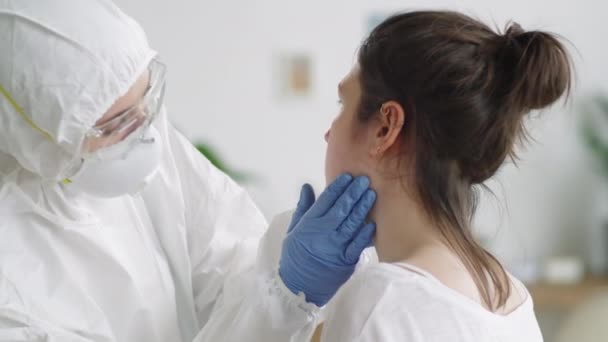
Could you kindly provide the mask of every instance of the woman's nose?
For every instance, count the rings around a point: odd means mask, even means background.
[[[328,142],[329,137],[330,133],[330,129],[328,129],[324,136],[325,141]]]

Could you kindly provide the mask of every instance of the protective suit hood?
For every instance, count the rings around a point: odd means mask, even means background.
[[[285,287],[276,272],[286,223],[270,230],[275,234],[257,250],[268,223],[245,191],[212,165],[169,123],[164,108],[152,124],[161,142],[160,164],[155,177],[138,194],[100,199],[85,193],[73,196],[61,179],[87,131],[120,96],[125,94],[155,55],[138,25],[107,0],[0,0],[0,87],[0,99],[0,341],[188,342],[215,341],[298,341],[308,339],[317,323],[318,309]]]
[[[65,178],[66,169],[75,156],[85,134],[119,97],[125,94],[156,54],[149,46],[144,32],[136,22],[125,14],[110,1],[98,0],[0,0],[0,99],[0,176],[5,176],[22,168],[47,180],[59,181]]]

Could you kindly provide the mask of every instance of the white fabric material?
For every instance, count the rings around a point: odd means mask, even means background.
[[[138,137],[133,140],[123,141],[111,146],[105,147],[95,156],[85,159],[79,170],[75,175],[70,177],[69,189],[100,197],[109,198],[127,194],[134,194],[141,190],[154,176],[156,171],[159,167],[162,149],[162,140],[160,135],[154,127],[149,127],[145,131],[136,133],[144,135],[140,138]],[[104,150],[108,152],[103,155]]]
[[[64,178],[63,173],[84,139],[84,135],[117,99],[128,91],[156,54],[148,45],[145,34],[137,23],[123,13],[109,1],[51,0],[0,0],[0,84],[34,124],[49,135],[46,136],[30,125],[5,97],[0,94],[0,153],[8,154],[17,160],[20,166],[46,179],[59,180]],[[7,168],[16,164],[2,165],[3,173],[8,173]]]
[[[0,83],[34,124],[49,135],[49,139],[20,115],[4,96],[0,95],[0,342],[110,342],[177,342],[204,341],[304,341],[312,334],[319,310],[287,291],[276,276],[276,259],[280,252],[280,240],[270,235],[284,234],[287,224],[284,219],[270,229],[258,258],[257,251],[268,224],[245,191],[216,169],[182,136],[169,124],[164,108],[154,125],[162,140],[161,162],[154,178],[138,195],[104,199],[72,192],[61,181],[63,171],[73,158],[86,132],[114,101],[127,91],[155,55],[148,47],[144,33],[135,22],[107,0],[0,0]]]
[[[155,125],[165,139],[162,165],[154,179],[138,197],[126,196],[110,199],[68,195],[63,185],[40,183],[37,176],[23,170],[3,179],[0,196],[0,341],[126,341],[131,342],[192,341],[198,333],[197,341],[307,341],[317,322],[317,308],[289,292],[276,276],[276,261],[280,253],[280,243],[288,223],[283,220],[272,226],[260,244],[266,225],[264,218],[244,191],[211,165],[167,122],[164,113]]]
[[[428,273],[411,265],[380,263],[368,267],[357,273],[339,292],[333,302],[323,329],[322,341],[445,342],[542,342],[543,340],[533,309],[532,299],[520,282],[512,278],[519,291],[525,291],[527,298],[524,303],[508,315],[503,316],[489,312],[477,303],[443,284]]]

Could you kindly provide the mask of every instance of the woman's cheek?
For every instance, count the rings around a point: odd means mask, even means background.
[[[334,147],[330,140],[328,140],[326,151],[325,162],[325,171],[326,185],[328,185],[337,177],[336,164],[335,156]]]

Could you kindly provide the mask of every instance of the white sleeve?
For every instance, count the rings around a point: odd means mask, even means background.
[[[79,334],[54,326],[47,320],[40,319],[29,314],[25,308],[24,297],[10,280],[0,273],[0,342],[52,342],[56,341],[75,342],[95,342],[91,336],[85,337]]]
[[[202,328],[194,341],[308,341],[315,327],[319,309],[289,291],[276,274],[282,241],[290,218],[284,216],[269,228],[263,216],[245,191],[213,166],[182,136],[173,128],[171,135],[173,150],[180,172],[184,194],[185,213],[188,230],[188,243],[192,272],[192,287],[199,323]]]
[[[320,310],[313,304],[306,303],[303,296],[299,298],[286,288],[276,271],[280,254],[280,248],[287,225],[291,216],[281,215],[273,221],[264,237],[260,243],[257,257],[253,256],[252,262],[255,261],[255,265],[234,276],[228,278],[214,307],[209,320],[197,337],[196,342],[213,341],[309,341],[318,320]]]

